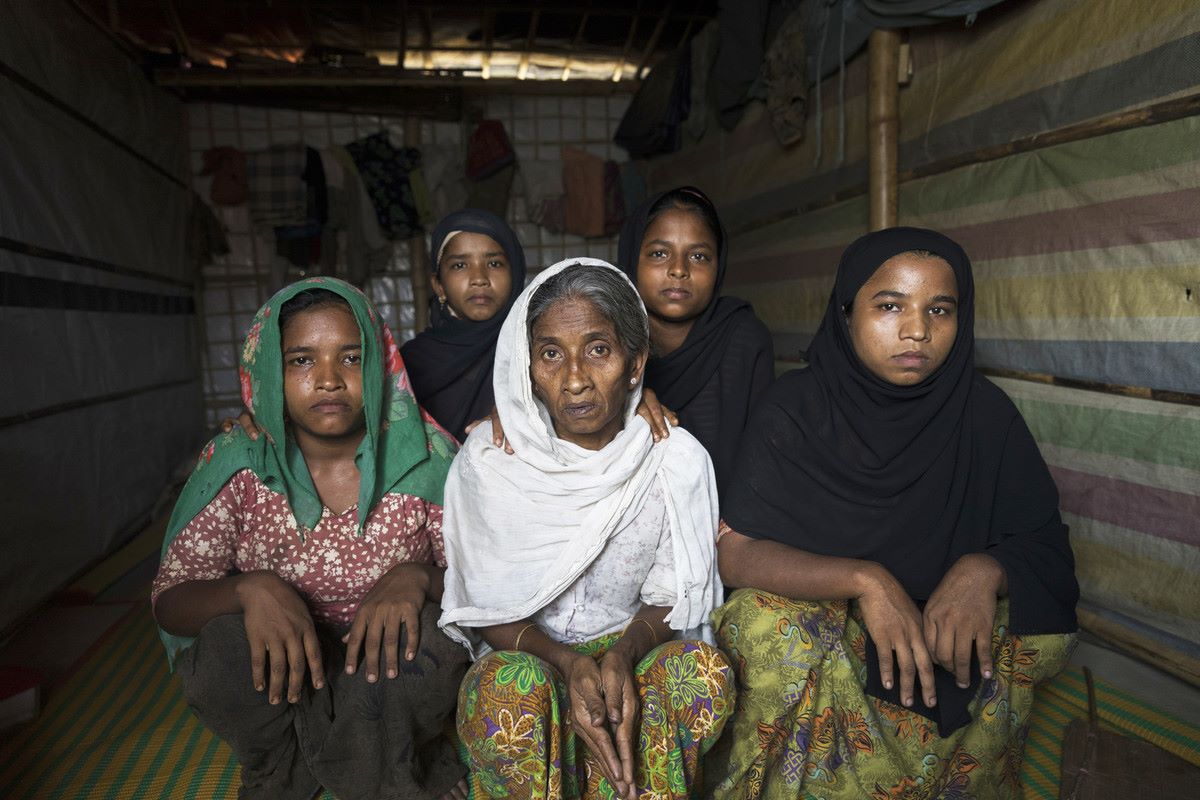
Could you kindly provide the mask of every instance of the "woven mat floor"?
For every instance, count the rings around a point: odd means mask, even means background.
[[[0,797],[10,800],[43,799],[102,800],[235,798],[239,781],[237,765],[229,749],[195,720],[183,701],[178,679],[169,674],[147,603],[142,603],[119,622],[94,648],[67,680],[53,692],[40,718],[10,735],[0,747]],[[1086,694],[1081,671],[1072,668],[1040,688],[1023,771],[1024,798],[1052,800],[1058,796],[1060,745],[1065,726],[1073,718],[1086,716]],[[1105,726],[1144,739],[1200,765],[1200,730],[1146,705],[1099,679],[1096,683],[1099,711]]]

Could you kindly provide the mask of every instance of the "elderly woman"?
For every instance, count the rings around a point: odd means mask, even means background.
[[[716,615],[719,641],[733,658],[745,699],[706,771],[721,798],[1015,798],[1035,684],[1061,670],[1073,646],[1078,588],[1055,486],[1027,426],[1009,398],[974,369],[974,292],[970,263],[959,245],[934,231],[896,227],[854,241],[843,256],[824,318],[810,347],[808,369],[784,375],[772,388],[748,432],[724,504],[719,567],[727,585],[742,587]]]
[[[601,261],[580,259],[560,263],[540,274],[518,299],[500,334],[495,365],[495,398],[516,455],[506,455],[485,424],[468,437],[447,481],[445,532],[448,563],[441,626],[479,656],[459,691],[458,731],[467,748],[476,797],[683,797],[697,779],[700,756],[717,740],[733,701],[730,667],[720,653],[701,640],[709,614],[721,600],[714,548],[718,508],[711,465],[703,446],[682,429],[656,444],[647,423],[635,414],[648,348],[647,317],[634,287],[617,269]]]

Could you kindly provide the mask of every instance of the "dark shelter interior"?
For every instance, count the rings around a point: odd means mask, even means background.
[[[285,285],[310,276],[336,276],[362,289],[402,346],[438,314],[429,246],[438,221],[462,207],[485,209],[508,223],[523,249],[528,277],[573,256],[619,263],[619,229],[646,198],[682,185],[699,187],[719,212],[728,255],[723,290],[747,301],[770,333],[776,375],[804,365],[845,247],[866,232],[899,225],[941,230],[969,253],[975,276],[975,366],[1016,404],[1054,478],[1074,552],[1081,642],[1067,670],[1038,693],[1020,780],[1025,798],[1056,798],[1066,777],[1063,736],[1072,719],[1088,718],[1084,666],[1094,673],[1102,725],[1200,767],[1200,157],[1200,5],[1193,0],[924,0],[429,2],[414,0],[0,0],[0,350],[9,366],[0,415],[0,797],[236,797],[237,765],[225,744],[191,717],[157,643],[148,597],[168,516],[206,440],[244,407],[238,360],[255,312]]]

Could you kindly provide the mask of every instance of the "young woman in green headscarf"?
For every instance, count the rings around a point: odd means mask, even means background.
[[[322,785],[341,798],[392,796],[461,798],[465,769],[443,735],[466,664],[466,653],[437,629],[445,562],[441,531],[443,485],[454,450],[453,440],[418,407],[390,331],[359,289],[334,279],[314,278],[286,287],[260,309],[245,340],[239,371],[244,402],[268,435],[251,440],[239,427],[207,444],[169,522],[152,598],[168,655],[180,673],[189,704],[209,727],[232,747],[242,766],[242,797],[310,799]]]

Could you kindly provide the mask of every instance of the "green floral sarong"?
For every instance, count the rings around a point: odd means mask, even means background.
[[[798,601],[755,590],[738,590],[713,616],[719,644],[734,664],[739,694],[738,707],[723,737],[707,758],[704,771],[718,800],[797,800],[974,800],[1019,797],[1022,754],[1036,685],[1063,669],[1075,644],[1075,635],[1018,636],[1007,631],[1007,601],[998,603],[993,639],[994,677],[983,681],[970,707],[972,722],[942,739],[935,724],[923,716],[865,694],[865,631],[855,603]]]

